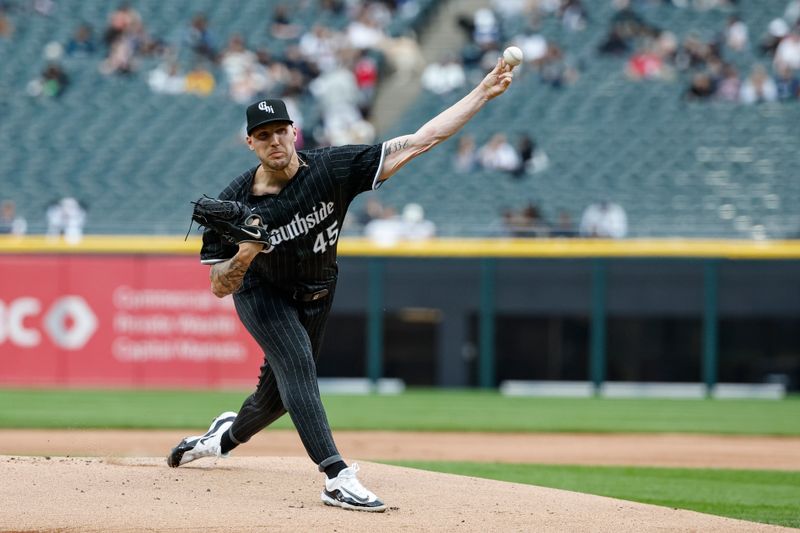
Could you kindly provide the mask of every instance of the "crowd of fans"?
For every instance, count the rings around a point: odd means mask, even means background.
[[[543,237],[552,238],[569,238],[573,237],[619,239],[626,237],[628,233],[628,226],[627,215],[623,207],[616,203],[604,199],[587,205],[576,227],[568,210],[559,209],[553,222],[548,221],[543,215],[538,205],[533,202],[528,202],[522,209],[506,209],[501,213],[502,219],[502,228],[501,233],[506,236],[515,237],[539,238]]]
[[[44,214],[46,225],[46,237],[51,240],[63,239],[67,244],[78,244],[82,239],[87,216],[86,206],[73,197],[65,197],[59,199],[55,199],[50,202]],[[16,203],[12,200],[5,200],[0,203],[0,235],[8,235],[19,238],[24,236],[28,231],[28,221],[16,211]]]
[[[421,58],[415,38],[389,35],[389,24],[394,18],[413,16],[417,0],[324,0],[319,3],[320,20],[345,20],[343,28],[316,23],[309,27],[293,20],[289,4],[278,4],[268,16],[264,31],[276,47],[252,46],[242,34],[223,35],[202,11],[189,15],[183,24],[167,35],[155,35],[133,3],[124,2],[109,12],[104,28],[98,29],[87,23],[79,24],[68,41],[48,43],[44,52],[47,64],[39,76],[29,82],[28,93],[34,97],[58,98],[68,89],[71,74],[63,67],[63,58],[87,59],[105,76],[131,77],[134,83],[146,82],[153,92],[166,95],[223,96],[244,105],[264,96],[285,98],[298,126],[306,130],[301,136],[309,145],[372,142],[376,133],[369,120],[380,70],[384,68],[403,72],[420,70]],[[6,13],[22,6],[0,0],[0,39],[10,37],[15,30]],[[305,124],[303,113],[305,102],[315,102],[321,113],[320,123]],[[44,16],[57,16],[58,9],[66,9],[53,1]]]
[[[468,41],[462,50],[451,51],[424,67],[416,39],[388,34],[391,18],[415,11],[416,0],[321,0],[321,15],[342,15],[343,26],[335,27],[318,22],[307,26],[295,20],[288,3],[279,5],[267,17],[264,30],[278,47],[255,46],[239,33],[224,35],[203,12],[189,13],[169,35],[155,35],[133,3],[122,3],[110,9],[104,27],[79,24],[68,40],[45,45],[46,66],[27,86],[30,96],[56,99],[69,90],[71,78],[78,74],[63,67],[62,58],[78,60],[107,76],[130,78],[132,83],[146,83],[156,94],[227,98],[244,105],[262,96],[284,98],[307,146],[373,142],[377,136],[369,118],[382,68],[392,69],[402,77],[417,77],[425,90],[447,101],[457,97],[491,66],[506,45],[513,44],[522,48],[526,62],[517,71],[518,77],[532,76],[556,90],[578,83],[587,57],[574,57],[574,51],[540,32],[544,21],[558,20],[560,37],[608,23],[606,34],[593,53],[621,58],[628,79],[688,84],[683,94],[687,100],[753,103],[800,99],[800,0],[786,0],[786,6],[765,28],[753,28],[735,13],[740,0],[603,0],[614,7],[614,16],[608,21],[592,18],[594,4],[580,0],[491,0],[488,7],[460,16],[458,23]],[[469,132],[458,137],[451,170],[462,175],[478,170],[493,171],[518,179],[549,168],[549,157],[529,132],[495,133],[480,144]],[[569,213],[560,212],[555,223],[545,223],[536,204],[501,215],[509,235],[618,236],[626,232],[587,230],[592,213],[611,211],[618,214],[622,207],[600,201],[596,206],[588,206],[578,227],[572,228]],[[646,7],[658,5],[697,10],[722,9],[719,27],[713,36],[692,31],[681,36],[648,20]],[[14,38],[14,12],[24,9],[41,16],[55,16],[65,7],[52,0],[0,0],[0,44]],[[308,100],[316,102],[320,115],[310,125],[303,115]],[[378,220],[402,220],[393,213]]]
[[[423,73],[422,86],[432,93],[446,97],[475,82],[485,71],[491,69],[504,48],[511,44],[518,46],[523,52],[525,68],[517,70],[520,77],[532,72],[546,85],[557,89],[574,83],[580,78],[580,66],[577,60],[569,54],[554,40],[547,40],[537,31],[543,20],[550,17],[558,18],[565,30],[570,32],[583,30],[587,23],[587,14],[580,0],[549,0],[533,1],[511,0],[492,0],[489,7],[478,9],[474,13],[460,16],[457,24],[464,33],[467,43],[458,55],[451,53],[428,65]],[[520,26],[519,21],[524,21],[520,30],[512,29]]]
[[[392,246],[402,241],[409,242],[416,242],[426,240],[436,236],[436,225],[431,221],[425,218],[424,208],[416,203],[407,203],[399,214],[393,207],[385,205],[375,196],[370,196],[366,201],[364,208],[345,220],[345,226],[350,231],[361,232],[367,239],[380,246]]]
[[[545,170],[549,164],[549,160],[544,150],[537,146],[536,140],[530,135],[526,133],[519,134],[514,145],[504,132],[496,132],[483,145],[478,146],[473,135],[468,133],[461,135],[458,139],[457,147],[452,162],[453,171],[459,174],[468,174],[478,170],[497,171],[506,173],[515,178],[521,178],[527,175]]]
[[[10,235],[20,237],[24,235],[27,231],[27,223],[26,219],[18,214],[16,208],[16,203],[11,200],[4,200],[0,205],[0,235]]]
[[[681,77],[688,77],[689,81],[683,96],[688,100],[701,101],[711,100],[749,104],[800,99],[800,0],[789,0],[783,14],[771,20],[767,27],[756,29],[764,34],[758,39],[751,38],[751,28],[735,12],[735,2],[724,2],[730,13],[713,37],[704,39],[698,32],[690,32],[682,38],[645,20],[638,12],[630,0],[615,0],[616,12],[612,20],[606,37],[597,49],[600,53],[627,57],[625,72],[631,80],[660,80],[671,81]],[[694,2],[696,8],[719,7],[719,2]],[[736,65],[749,65],[743,73]],[[691,3],[672,1],[679,6]]]
[[[751,41],[751,28],[736,14],[737,0],[607,0],[615,9],[606,36],[599,44],[596,53],[624,58],[625,72],[630,80],[659,80],[675,83],[690,79],[684,97],[689,100],[715,100],[748,104],[763,102],[798,100],[800,92],[800,0],[788,0],[783,14],[771,21],[760,40]],[[574,59],[555,42],[536,30],[546,17],[557,17],[566,31],[582,31],[589,24],[596,24],[580,0],[544,0],[529,2],[514,0],[492,0],[493,11],[480,10],[460,24],[469,31],[470,43],[461,58],[451,56],[429,67],[431,82],[422,84],[430,91],[439,94],[456,93],[466,85],[471,59],[484,68],[498,55],[502,43],[512,43],[523,49],[526,69],[538,74],[541,81],[554,87],[568,86],[579,78],[581,62]],[[539,207],[532,202],[519,210],[508,209],[502,212],[504,233],[513,236],[571,236],[620,238],[627,235],[627,218],[623,206],[604,200],[588,205],[581,215],[579,225],[573,228],[569,212],[560,209],[553,224],[543,218]],[[500,171],[516,177],[547,168],[547,156],[531,137],[523,134],[515,147],[504,133],[496,133],[480,147],[470,135],[460,136],[453,160],[454,171],[464,173],[478,169]],[[726,14],[720,29],[713,38],[704,40],[699,33],[691,32],[682,37],[648,22],[640,13],[659,5],[680,9],[707,10],[717,9]],[[503,33],[504,24],[518,28],[520,19],[526,21],[521,32],[513,36]],[[735,66],[749,63],[750,67],[742,74]]]
[[[658,80],[673,81],[682,77],[689,77],[685,98],[693,100],[712,99],[745,103],[800,99],[800,0],[788,0],[784,13],[771,21],[756,43],[751,38],[751,29],[735,12],[737,0],[608,0],[615,9],[607,34],[598,47],[598,53],[626,58],[625,73],[631,80]],[[477,74],[489,68],[504,46],[513,44],[523,49],[525,68],[519,74],[535,73],[544,84],[557,88],[571,85],[580,78],[582,60],[575,57],[555,40],[545,38],[538,29],[546,18],[556,17],[566,32],[578,32],[600,21],[592,20],[582,0],[492,0],[491,7],[477,10],[474,14],[461,17],[458,23],[467,34],[468,44],[459,56],[450,54],[427,66],[422,79],[423,86],[430,92],[444,96],[458,93],[471,82],[470,73]],[[646,20],[640,13],[640,8],[660,4],[697,10],[724,9],[730,13],[714,36],[710,39],[693,32],[681,37]],[[740,72],[735,65],[743,62],[751,64],[746,71]],[[512,33],[505,28],[521,28]]]

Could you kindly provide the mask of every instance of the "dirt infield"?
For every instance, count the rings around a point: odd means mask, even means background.
[[[382,496],[390,507],[386,513],[377,515],[341,511],[324,506],[318,498],[322,482],[293,431],[268,431],[260,434],[228,460],[205,460],[173,470],[166,467],[163,456],[184,432],[0,430],[0,531],[299,531],[363,532],[428,531],[619,531],[794,531],[784,528],[546,488],[412,470],[365,462],[371,459],[438,459],[571,464],[648,464],[669,466],[767,468],[800,470],[800,438],[720,437],[681,435],[524,435],[337,432],[337,442],[345,455],[361,462],[363,483]]]
[[[499,434],[473,433],[356,432],[336,431],[337,446],[345,456],[365,460],[441,460],[519,463],[660,466],[792,470],[800,470],[800,438],[666,434]],[[180,431],[115,431],[93,430],[70,431],[34,430],[0,430],[0,455],[117,456],[162,456],[186,434]],[[249,442],[235,451],[235,456],[306,456],[295,430],[268,430],[257,435]]]
[[[4,481],[0,486],[0,529],[76,531],[237,531],[359,532],[430,531],[454,532],[527,531],[611,531],[618,532],[669,531],[740,532],[779,531],[784,529],[696,513],[538,487],[404,469],[376,464],[363,464],[363,481],[386,499],[391,508],[384,514],[353,513],[326,507],[319,500],[320,480],[306,458],[271,458],[237,457],[213,467],[213,463],[168,470],[161,458],[46,458],[0,456]]]

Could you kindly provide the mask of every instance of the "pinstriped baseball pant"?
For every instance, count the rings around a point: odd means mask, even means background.
[[[288,296],[267,286],[255,286],[234,294],[234,303],[241,321],[263,350],[265,356],[256,390],[244,402],[229,432],[233,442],[243,443],[288,412],[311,459],[322,468],[341,459],[334,442],[328,420],[321,401],[317,380],[316,363],[333,297],[333,286],[327,297],[311,302],[296,302]]]

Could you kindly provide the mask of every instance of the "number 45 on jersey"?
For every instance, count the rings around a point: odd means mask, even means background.
[[[334,246],[338,239],[339,234],[338,221],[334,221],[330,226],[328,226],[324,232],[320,232],[316,237],[313,249],[314,253],[324,254],[327,250],[329,246]]]

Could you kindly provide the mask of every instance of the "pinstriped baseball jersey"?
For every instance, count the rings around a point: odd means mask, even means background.
[[[335,280],[337,274],[336,253],[339,236],[347,209],[357,194],[380,186],[379,177],[383,160],[382,145],[349,145],[298,152],[301,164],[296,174],[279,193],[256,196],[250,194],[257,166],[250,169],[233,180],[219,195],[219,199],[240,201],[250,206],[267,228],[273,248],[271,252],[259,254],[250,266],[243,283],[244,288],[263,281],[289,289],[315,283],[325,283]],[[201,263],[212,264],[226,260],[234,256],[238,248],[225,242],[214,231],[206,230],[203,235]]]

